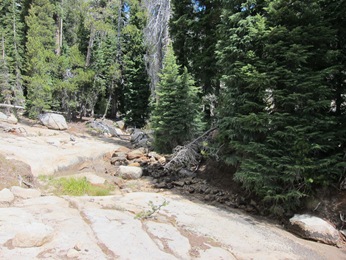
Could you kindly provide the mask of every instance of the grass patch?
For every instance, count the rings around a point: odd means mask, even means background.
[[[54,188],[54,192],[58,195],[62,195],[81,196],[85,195],[94,196],[106,196],[110,194],[110,192],[115,188],[110,185],[102,185],[98,186],[94,185],[87,181],[86,177],[82,178],[63,178],[65,177],[61,178],[49,180],[49,184],[51,184]]]

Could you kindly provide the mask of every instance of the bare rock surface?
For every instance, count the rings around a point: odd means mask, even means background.
[[[22,124],[17,125],[25,130],[24,134],[19,135],[6,133],[0,130],[0,153],[4,155],[7,159],[15,159],[21,161],[30,165],[32,173],[36,177],[40,175],[51,175],[58,171],[64,170],[87,160],[91,161],[100,158],[109,152],[113,152],[119,145],[111,139],[96,138],[87,134],[76,136],[71,141],[71,135],[66,132],[41,128],[32,127]]]
[[[122,195],[117,195],[102,197],[74,197],[66,196],[62,197],[48,196],[17,200],[11,207],[0,208],[0,221],[1,225],[0,242],[1,247],[0,254],[0,259],[35,259],[39,258],[60,259],[74,258],[81,259],[260,259],[342,259],[346,256],[337,248],[300,239],[289,233],[273,225],[264,222],[260,222],[254,218],[244,215],[237,211],[232,212],[189,201],[182,197],[168,192],[164,193],[133,192]],[[142,213],[150,210],[150,201],[155,205],[161,205],[165,200],[168,204],[148,218],[138,218]]]

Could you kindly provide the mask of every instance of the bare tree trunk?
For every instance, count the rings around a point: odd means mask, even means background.
[[[146,58],[147,70],[151,80],[151,85],[150,83],[152,97],[155,97],[155,91],[159,80],[158,75],[159,71],[162,69],[162,65],[164,56],[164,52],[169,40],[169,21],[171,13],[171,9],[170,0],[143,0],[144,4],[147,10],[148,15],[148,19],[144,34],[145,41],[148,47]]]
[[[4,37],[2,34],[2,59],[5,63],[5,44]]]
[[[57,22],[56,39],[56,49],[55,51],[57,56],[60,56],[61,54],[62,43],[62,39],[63,31],[62,33],[63,27],[63,21],[62,17],[58,16],[57,18]]]
[[[85,67],[89,67],[90,66],[91,54],[94,42],[95,36],[95,31],[93,27],[94,26],[91,26],[90,31],[89,41],[88,45],[87,50],[86,62]]]

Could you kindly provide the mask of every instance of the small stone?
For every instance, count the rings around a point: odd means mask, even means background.
[[[72,248],[70,249],[69,249],[66,256],[69,258],[78,258],[80,256],[80,252],[79,251],[81,250],[77,250],[73,248]]]
[[[155,184],[155,188],[166,188],[167,186],[168,185],[164,182],[159,183]]]
[[[194,193],[195,191],[196,190],[192,187],[189,187],[188,190],[189,193]]]
[[[209,195],[205,195],[204,198],[204,200],[209,201],[211,198],[211,196]]]
[[[162,156],[162,158],[161,156],[158,160],[158,162],[162,165],[166,164],[166,158]]]

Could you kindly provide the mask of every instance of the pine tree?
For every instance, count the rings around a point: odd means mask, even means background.
[[[196,100],[197,96],[196,89],[191,78],[186,69],[184,69],[183,75],[180,75],[179,70],[171,43],[167,49],[166,55],[164,59],[164,66],[159,77],[160,79],[157,94],[158,98],[154,106],[151,119],[154,132],[154,146],[158,151],[167,153],[171,152],[174,147],[181,145],[192,137],[196,132],[197,116],[198,118]]]
[[[221,0],[204,0],[200,1],[184,0],[172,0],[172,16],[170,24],[170,30],[173,41],[173,47],[177,57],[178,64],[188,69],[194,77],[197,85],[202,87],[202,93],[199,95],[203,97],[204,103],[205,119],[211,123],[215,113],[214,109],[219,91],[220,86],[219,73],[215,51],[218,38],[217,28],[220,24],[221,4]]]
[[[27,50],[26,55],[27,62],[26,66],[27,80],[28,104],[30,108],[29,116],[36,117],[43,109],[49,109],[52,101],[53,80],[52,75],[54,71],[55,61],[55,22],[53,18],[54,12],[54,5],[47,0],[34,0],[29,11],[29,15],[26,18],[26,22],[28,27],[26,49]]]
[[[301,198],[311,192],[312,185],[319,185],[334,182],[341,177],[342,169],[339,164],[342,159],[343,154],[336,128],[338,128],[337,121],[329,114],[333,91],[328,85],[327,79],[334,70],[334,61],[329,51],[330,45],[334,40],[335,32],[324,18],[324,13],[318,1],[293,1],[288,6],[286,1],[254,1],[250,4],[246,1],[237,6],[229,5],[223,16],[224,24],[220,33],[225,35],[219,44],[220,65],[224,67],[223,74],[224,88],[219,113],[220,141],[224,146],[225,159],[237,166],[236,179],[242,182],[245,187],[256,193],[266,202],[270,202],[274,211],[282,206],[288,208],[297,206]]]
[[[24,100],[22,82],[22,73],[23,47],[22,45],[23,41],[23,25],[21,21],[21,14],[22,10],[21,1],[15,0],[5,0],[0,3],[0,36],[2,44],[2,52],[3,60],[6,64],[6,71],[8,72],[7,76],[8,78],[7,80],[10,87],[9,90],[9,95],[8,97],[14,105],[24,105]]]
[[[10,75],[6,60],[5,51],[4,37],[2,37],[1,47],[0,50],[2,54],[0,57],[0,102],[4,102],[6,104],[11,104],[12,97],[10,81]]]
[[[128,125],[141,128],[145,125],[148,114],[149,95],[150,95],[149,81],[144,60],[145,48],[143,40],[143,31],[146,20],[144,9],[137,0],[129,2],[128,8],[129,10],[127,14],[128,19],[122,31],[123,37],[122,47],[123,61],[123,75],[124,81],[123,85],[124,89],[124,104],[125,120]]]

